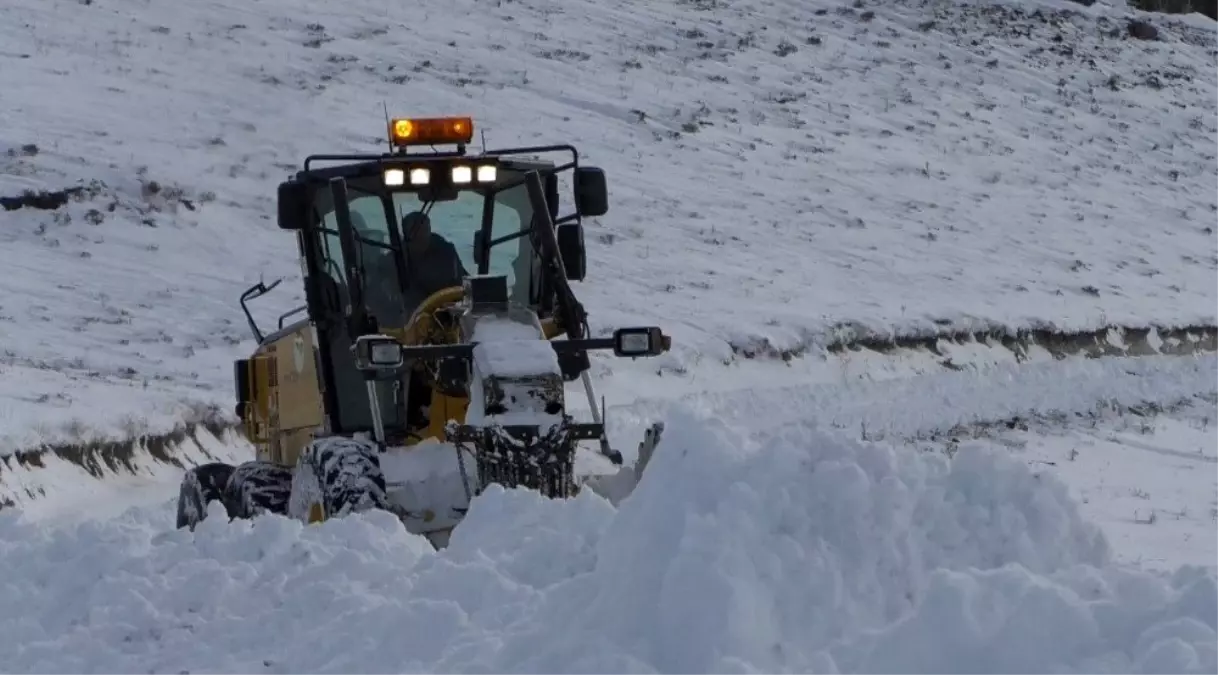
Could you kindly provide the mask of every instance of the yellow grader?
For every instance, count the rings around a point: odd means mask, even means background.
[[[587,487],[615,500],[634,486],[663,430],[658,424],[646,430],[635,465],[622,467],[622,455],[610,445],[589,376],[589,350],[607,350],[620,357],[651,357],[669,350],[671,340],[656,327],[620,328],[603,337],[590,337],[586,313],[569,284],[584,279],[586,266],[582,218],[601,216],[609,209],[604,171],[579,164],[579,152],[569,144],[466,152],[474,131],[469,117],[388,120],[389,151],[383,154],[311,156],[278,190],[278,225],[296,233],[307,304],[280,316],[278,331],[264,336],[246,304],[275,287],[259,283],[242,294],[241,305],[259,345],[250,358],[235,362],[236,409],[257,457],[236,466],[211,462],[186,471],[179,494],[177,526],[192,528],[207,515],[207,504],[219,500],[231,520],[277,512],[309,523],[375,508],[395,512],[409,531],[425,535],[441,548],[474,497],[491,484],[532,489],[550,498],[567,498]],[[566,385],[581,380],[593,421],[577,422],[566,407]],[[581,441],[597,447],[586,454],[608,471],[576,474]],[[573,212],[560,215],[559,177],[570,173]]]

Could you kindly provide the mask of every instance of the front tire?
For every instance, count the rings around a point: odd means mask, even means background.
[[[308,522],[332,518],[374,509],[387,509],[386,484],[380,464],[378,447],[371,442],[345,437],[328,437],[315,440],[301,452],[293,476],[291,502],[289,508],[289,516]]]
[[[240,518],[247,519],[266,513],[271,513],[283,515],[287,513],[292,484],[292,470],[288,467],[271,462],[261,461],[248,461],[235,468],[224,490],[224,501],[231,518]]]
[[[187,470],[181,482],[178,501],[176,527],[180,529],[186,527],[193,531],[198,523],[206,517],[208,504],[213,501],[224,501],[225,487],[236,469],[232,465],[217,462],[200,465]],[[232,513],[225,504],[231,519]]]

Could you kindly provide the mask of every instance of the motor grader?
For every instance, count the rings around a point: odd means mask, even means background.
[[[297,234],[306,304],[280,316],[278,331],[263,335],[246,304],[279,284],[251,286],[239,300],[258,345],[251,357],[235,362],[236,410],[257,457],[236,466],[216,462],[188,469],[181,483],[176,526],[192,528],[206,516],[208,502],[220,501],[231,520],[276,512],[311,523],[377,507],[397,514],[409,531],[425,535],[441,548],[476,496],[490,484],[533,489],[550,498],[567,498],[587,487],[615,499],[636,482],[663,429],[658,424],[646,430],[635,465],[622,467],[622,455],[611,446],[588,374],[591,350],[606,350],[620,357],[651,357],[669,350],[671,342],[657,327],[620,328],[603,337],[590,337],[586,313],[569,282],[584,280],[586,265],[582,219],[604,215],[609,208],[604,171],[580,164],[576,147],[560,145],[466,152],[474,131],[472,118],[389,119],[387,153],[307,156],[302,169],[278,187],[278,225]],[[454,284],[430,292],[419,279],[402,224],[408,214],[425,214],[433,231],[455,248],[466,275]],[[582,382],[592,420],[579,422],[567,409],[566,384]],[[559,178],[569,173],[573,210],[561,215]],[[591,457],[607,471],[577,473],[577,454]]]

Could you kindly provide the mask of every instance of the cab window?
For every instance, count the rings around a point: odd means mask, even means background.
[[[456,200],[433,203],[428,213],[433,233],[441,236],[454,245],[465,269],[473,273],[477,270],[474,255],[474,239],[481,226],[485,197],[476,191],[461,192]],[[527,237],[519,237],[492,247],[490,254],[489,274],[506,274],[511,295],[518,302],[528,303],[530,254],[531,248]],[[491,240],[517,233],[528,226],[531,214],[524,185],[494,194]],[[399,225],[406,214],[422,209],[424,205],[415,193],[401,192],[393,195]],[[401,235],[404,241],[407,235],[402,231]]]

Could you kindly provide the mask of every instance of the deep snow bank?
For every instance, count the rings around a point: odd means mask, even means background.
[[[965,447],[950,464],[941,457],[860,445],[789,425],[761,446],[687,415],[677,415],[643,485],[618,511],[591,494],[566,502],[547,502],[528,492],[493,490],[479,499],[447,551],[437,554],[383,512],[307,527],[275,516],[233,525],[211,518],[195,533],[167,530],[168,508],[130,510],[123,518],[49,529],[0,513],[0,661],[9,671],[200,671],[290,672],[447,671],[481,672],[820,671],[1207,671],[1215,669],[1215,577],[1189,569],[1166,578],[1116,567],[1098,530],[1082,521],[1061,486],[1003,455]]]

